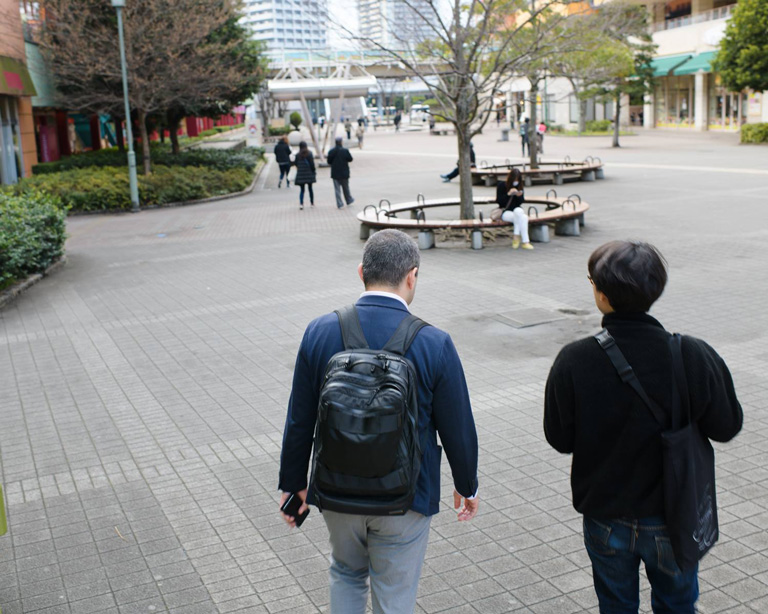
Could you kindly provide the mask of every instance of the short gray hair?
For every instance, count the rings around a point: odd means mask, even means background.
[[[420,265],[420,252],[414,240],[404,232],[393,229],[386,229],[377,232],[368,239],[364,247],[362,267],[363,271],[363,281],[366,287],[373,285],[384,285],[394,288],[398,286],[412,269]]]

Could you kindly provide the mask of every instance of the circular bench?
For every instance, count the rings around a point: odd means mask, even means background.
[[[460,206],[459,198],[426,200],[421,193],[415,201],[392,205],[385,198],[376,205],[368,205],[356,216],[361,223],[360,238],[366,240],[372,231],[393,228],[404,230],[417,230],[419,234],[419,247],[424,250],[435,246],[434,230],[463,230],[471,233],[472,249],[482,249],[483,230],[496,229],[512,226],[508,221],[493,221],[480,210],[477,219],[462,220],[458,219],[427,218],[426,210]],[[590,206],[575,193],[563,198],[558,197],[556,191],[552,188],[544,198],[534,197],[526,199],[525,204],[529,218],[529,234],[532,242],[550,242],[550,227],[554,227],[555,235],[578,236],[584,223],[584,215]],[[496,205],[494,197],[474,197],[475,205]]]
[[[481,160],[479,167],[471,169],[472,177],[474,185],[495,186],[497,181],[505,179],[512,168],[519,168],[526,186],[531,186],[534,181],[542,183],[553,183],[560,186],[566,181],[592,181],[605,178],[603,164],[600,158],[589,156],[582,162],[573,162],[567,155],[562,162],[540,162],[537,169],[532,169],[528,163],[520,163],[514,164],[508,161],[504,164],[490,165]]]

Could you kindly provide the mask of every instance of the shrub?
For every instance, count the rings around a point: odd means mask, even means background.
[[[39,175],[24,179],[16,186],[5,189],[20,196],[32,192],[41,192],[52,195],[60,201],[64,207],[76,211],[110,211],[129,210],[131,206],[127,168],[101,167],[68,170],[60,173]],[[193,200],[237,192],[246,188],[253,179],[252,168],[237,167],[220,169],[202,166],[166,166],[156,165],[151,175],[138,177],[141,206],[160,206],[174,202]]]
[[[222,170],[233,168],[242,168],[252,171],[264,154],[264,148],[245,148],[237,151],[227,150],[197,149],[184,150],[177,154],[173,154],[168,147],[155,147],[151,157],[153,164],[168,166],[204,166]],[[87,168],[112,167],[127,167],[127,157],[125,152],[120,152],[114,148],[70,156],[54,162],[43,163],[33,166],[34,175],[57,173],[68,170]],[[137,152],[137,166],[141,166],[143,158],[141,152]]]
[[[268,126],[268,132],[270,136],[280,136],[288,134],[291,132],[292,128],[291,126],[280,126],[278,127]]]
[[[16,281],[35,273],[42,272],[63,254],[64,248],[66,211],[55,197],[32,191],[19,196],[0,191],[0,289],[4,289]]]
[[[603,119],[605,120],[595,120],[587,121],[585,127],[587,132],[605,132],[610,130],[612,126],[612,122],[609,120]]]
[[[295,111],[290,114],[290,123],[297,131],[302,122],[303,119],[300,113]]]
[[[768,123],[751,123],[742,125],[741,130],[741,143],[768,143]]]

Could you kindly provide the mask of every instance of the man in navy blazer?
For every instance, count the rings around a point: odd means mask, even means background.
[[[421,441],[426,441],[415,496],[410,511],[402,516],[364,516],[323,510],[323,517],[330,533],[331,555],[331,614],[362,614],[366,608],[369,578],[374,614],[401,614],[412,612],[415,606],[417,587],[428,539],[430,518],[439,511],[441,454],[444,449],[451,468],[454,484],[454,504],[460,521],[469,520],[477,513],[477,465],[478,451],[477,436],[462,365],[450,336],[434,326],[421,328],[406,354],[418,373],[419,426]],[[332,356],[344,349],[338,315],[331,313],[313,320],[306,329],[297,357],[282,446],[279,489],[283,491],[281,506],[291,493],[297,493],[305,502],[300,512],[313,502],[311,491],[307,502],[307,476],[317,415],[318,399],[327,363]],[[421,255],[413,240],[407,234],[394,230],[376,232],[367,242],[358,272],[366,289],[356,304],[363,332],[370,348],[382,348],[405,316],[414,297]],[[294,518],[282,514],[289,526],[295,526]],[[442,446],[437,443],[438,433]]]

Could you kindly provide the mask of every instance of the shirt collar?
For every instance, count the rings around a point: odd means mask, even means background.
[[[361,298],[369,296],[373,296],[384,297],[394,299],[402,303],[405,308],[409,311],[409,307],[406,301],[400,296],[394,293],[387,292],[381,291],[365,291],[360,295],[360,299]]]

